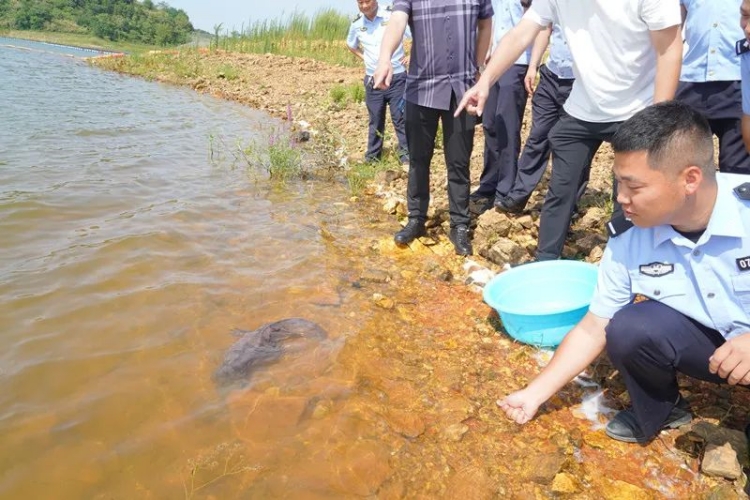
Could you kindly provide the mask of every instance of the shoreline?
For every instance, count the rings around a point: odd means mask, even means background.
[[[361,85],[363,69],[332,66],[318,61],[283,56],[228,53],[219,51],[192,50],[179,52],[157,51],[137,58],[105,56],[91,59],[94,66],[148,79],[181,86],[246,105],[287,121],[290,130],[298,130],[305,121],[312,137],[305,147],[342,173],[354,167],[364,154],[367,130],[367,111],[363,104],[350,100],[339,104],[330,97],[332,88]],[[548,402],[546,411],[525,427],[509,445],[523,447],[525,442],[545,443],[556,462],[549,465],[545,454],[531,453],[542,463],[528,462],[529,471],[537,467],[549,469],[540,482],[533,473],[526,480],[536,494],[585,495],[579,498],[596,498],[598,494],[623,495],[622,498],[651,498],[660,494],[649,486],[649,464],[670,469],[680,463],[684,468],[678,480],[698,482],[691,494],[736,491],[744,485],[710,478],[699,473],[700,452],[697,458],[677,446],[676,432],[645,447],[628,447],[605,438],[600,430],[591,431],[591,418],[575,413],[588,410],[571,403],[580,389],[570,386]],[[525,260],[534,248],[544,184],[531,199],[529,210],[521,216],[509,217],[491,211],[478,218],[474,240],[477,255],[470,259],[496,272],[511,260]],[[602,233],[607,213],[606,200],[611,184],[611,149],[602,148],[594,161],[588,195],[583,199],[581,217],[574,223],[572,242],[566,246],[567,257],[581,257],[590,262],[597,262],[606,240]],[[425,250],[439,255],[448,275],[438,272],[412,278],[474,286],[461,278],[471,272],[463,267],[465,260],[455,256],[447,235],[447,198],[445,194],[445,167],[441,148],[436,148],[432,171],[432,197],[428,237],[413,243],[415,259]],[[358,209],[367,210],[372,203],[392,217],[394,233],[405,216],[405,171],[396,162],[386,163],[362,191]],[[533,371],[540,351],[511,341],[501,334],[505,347],[495,353],[499,365],[487,370],[497,370],[504,379],[497,381],[504,386],[517,385],[520,372]],[[700,411],[701,420],[719,426],[725,422],[723,396],[709,393],[698,382],[684,385]],[[627,396],[609,374],[601,376],[607,364],[593,366],[592,377],[607,391],[609,400],[625,406]],[[474,335],[482,336],[481,349],[492,349],[490,339],[499,337],[490,318],[473,329]],[[474,185],[481,171],[483,140],[478,126],[472,158],[472,180]],[[478,295],[475,301],[453,304],[455,321],[464,323],[469,309],[485,307]],[[477,379],[477,398],[490,401],[494,387],[482,387],[480,373],[469,370]],[[619,464],[635,463],[629,477],[613,476]],[[476,419],[466,419],[472,430],[481,429]],[[607,473],[587,469],[598,464]],[[528,105],[523,136],[528,133]],[[392,131],[386,141],[393,148]]]

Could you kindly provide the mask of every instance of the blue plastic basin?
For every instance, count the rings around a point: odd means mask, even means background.
[[[486,303],[498,312],[504,328],[512,337],[522,342],[542,347],[554,347],[560,344],[565,335],[579,322],[586,313],[596,285],[598,269],[595,265],[579,261],[557,260],[531,263],[512,268],[497,275],[488,282],[484,289],[483,296]]]

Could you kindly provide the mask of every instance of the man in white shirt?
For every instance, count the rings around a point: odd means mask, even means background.
[[[576,201],[581,178],[590,166],[594,155],[603,141],[609,141],[620,123],[652,103],[673,99],[678,82],[682,57],[682,46],[680,33],[681,15],[679,0],[622,0],[615,2],[604,0],[535,0],[519,23],[502,40],[477,84],[465,94],[458,108],[481,115],[491,86],[514,62],[541,30],[553,22],[560,25],[573,58],[574,85],[564,108],[566,113],[551,131],[550,142],[553,158],[552,177],[541,215],[537,260],[558,259],[561,255]]]

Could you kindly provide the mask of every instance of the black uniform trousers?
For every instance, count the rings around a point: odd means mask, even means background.
[[[451,227],[470,224],[470,215],[468,207],[470,184],[469,162],[473,146],[475,118],[464,111],[457,117],[452,116],[458,106],[454,93],[451,98],[450,109],[444,110],[426,107],[406,101],[406,125],[410,162],[407,191],[407,205],[410,218],[422,222],[426,220],[430,197],[430,166],[434,151],[438,123],[442,121],[444,154],[447,170],[449,207]]]
[[[560,78],[543,64],[539,71],[539,81],[532,98],[532,118],[531,129],[518,162],[516,178],[506,197],[513,205],[525,204],[544,174],[550,157],[549,133],[563,113],[563,106],[571,91],[574,79],[564,79]]]
[[[680,372],[694,378],[719,384],[726,383],[725,379],[708,371],[709,357],[726,341],[720,333],[703,325],[658,301],[648,300],[642,302],[630,304],[616,313],[606,328],[606,349],[610,359],[623,377],[628,390],[636,418],[646,437],[651,438],[661,429],[679,395],[676,374]]]
[[[592,160],[602,142],[610,140],[622,122],[588,122],[563,114],[550,133],[550,144],[553,158],[552,163],[552,172],[549,186],[541,212],[538,244],[536,260],[551,260],[560,258],[579,194],[585,190]],[[622,209],[615,200],[615,215],[619,215]],[[616,200],[616,184],[613,188],[613,199]]]
[[[484,154],[484,166],[480,178],[480,185],[471,196],[493,199],[498,199],[507,195],[511,189],[515,180],[521,144],[521,129],[528,96],[524,86],[524,79],[529,65],[517,65],[508,69],[492,87],[485,105],[482,120],[485,141]]]
[[[374,161],[380,159],[382,151],[386,117],[386,107],[390,108],[391,117],[398,143],[399,151],[399,158],[403,161],[407,160],[407,141],[405,132],[404,105],[404,97],[406,82],[406,71],[394,75],[390,86],[384,90],[372,88],[369,84],[372,77],[366,76],[364,81],[365,89],[365,100],[369,116],[368,144],[365,156],[366,161]]]
[[[712,132],[719,139],[719,170],[723,172],[743,174],[750,174],[750,157],[745,148],[741,131],[742,102],[741,85],[739,81],[715,81],[711,82],[680,82],[675,98],[689,105],[699,111],[708,119]]]

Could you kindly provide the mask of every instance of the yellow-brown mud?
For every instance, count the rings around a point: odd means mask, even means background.
[[[372,217],[382,235],[374,241],[360,242],[355,255],[362,268],[352,269],[351,282],[360,298],[381,311],[362,324],[359,334],[347,338],[334,366],[328,362],[324,351],[312,350],[277,375],[284,385],[274,384],[274,366],[265,381],[230,396],[228,405],[239,444],[207,449],[192,471],[193,489],[221,497],[222,480],[206,485],[221,472],[240,481],[249,498],[519,498],[645,498],[743,498],[744,478],[734,483],[698,473],[705,439],[688,428],[666,432],[647,446],[620,444],[604,436],[602,415],[589,419],[581,407],[582,397],[595,391],[572,383],[546,404],[534,420],[523,427],[507,421],[495,403],[499,397],[523,386],[540,371],[545,353],[514,342],[498,330],[498,320],[476,292],[463,284],[462,259],[455,256],[443,237],[432,247],[416,242],[405,250],[394,247],[389,230],[398,228],[396,219],[382,212]],[[320,134],[311,142],[336,141],[350,158],[361,157],[366,141],[367,109],[361,104],[333,105],[327,96],[334,85],[361,82],[362,71],[289,57],[192,52],[202,74],[186,78],[172,71],[167,63],[150,76],[264,110],[283,119],[290,105],[295,120],[307,120]],[[715,387],[685,379],[680,382],[699,422],[709,426],[742,429],[750,406],[750,391]],[[603,403],[616,410],[627,406],[627,395],[616,373],[604,358],[588,371],[589,378],[604,390]],[[607,194],[611,152],[604,148],[594,162],[591,187]],[[444,206],[444,162],[436,150],[433,186],[436,207]],[[388,191],[403,198],[405,183],[402,178],[388,185],[374,186],[369,193]],[[481,170],[482,137],[479,130],[472,161],[472,175],[475,180]],[[136,71],[121,59],[100,59],[98,64],[117,70]],[[382,282],[358,279],[370,269],[386,272],[392,279]],[[361,210],[378,213],[378,198],[368,196],[359,201]],[[217,69],[227,65],[237,69],[239,77],[229,82]],[[337,294],[321,289],[320,301],[337,304]],[[602,225],[589,222],[591,233],[599,233]],[[740,460],[747,466],[747,448],[740,450]]]

